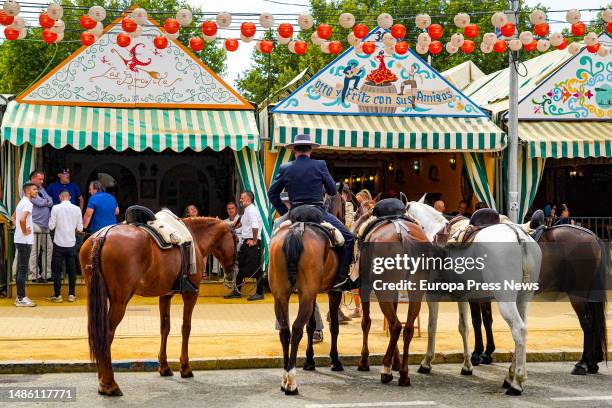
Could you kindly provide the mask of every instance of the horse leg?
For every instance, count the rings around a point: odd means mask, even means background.
[[[435,346],[437,327],[437,321],[439,309],[439,303],[434,301],[427,299],[427,303],[429,312],[428,323],[428,337],[427,350],[418,370],[418,373],[425,374],[430,374],[432,366],[432,361],[435,355]]]
[[[410,379],[408,373],[409,351],[409,347],[414,334],[414,323],[420,311],[421,305],[421,300],[418,295],[416,301],[409,302],[409,307],[407,319],[403,333],[403,353],[401,366],[399,372],[400,376],[399,381],[399,386],[410,386]]]
[[[401,358],[399,350],[399,346],[396,345],[393,356],[392,365],[392,370],[394,371],[398,371],[400,370],[401,362]],[[395,314],[397,315],[398,304],[397,300],[393,305]]]
[[[473,301],[469,302],[472,324],[474,331],[474,336],[475,340],[474,347],[471,358],[471,363],[475,366],[479,365],[481,361],[481,355],[484,351],[484,347],[481,329],[482,322],[481,315],[481,302]]]
[[[602,301],[597,302],[589,302],[588,305],[590,311],[592,327],[592,333],[590,346],[590,351],[591,361],[587,362],[588,370],[586,371],[590,374],[597,374],[599,369],[598,363],[603,361],[607,353],[607,338],[606,315],[605,311],[606,307],[606,303]]]
[[[292,326],[291,333],[291,345],[289,359],[287,367],[287,379],[285,391],[285,395],[296,395],[299,393],[296,378],[296,370],[295,368],[299,344],[302,338],[304,327],[311,316],[313,312],[314,304],[316,297],[316,293],[301,293],[299,305],[298,314]],[[335,316],[337,320],[337,309],[335,310],[330,310],[330,316]]]
[[[161,376],[172,376],[173,372],[168,365],[166,349],[167,349],[167,340],[170,330],[170,310],[172,295],[168,295],[164,296],[160,296],[159,301],[160,320],[161,342],[158,358],[159,364],[158,371]]]
[[[111,396],[122,396],[123,394],[114,379],[114,375],[112,365],[111,348],[116,328],[123,318],[127,307],[127,301],[123,303],[110,303],[108,325],[109,323],[108,350],[104,353],[104,357],[98,361],[99,377],[99,384],[98,393],[102,395]]]
[[[316,326],[315,316],[314,309],[314,304],[313,306],[313,312],[307,324],[307,330],[308,342],[306,352],[306,360],[303,367],[304,370],[311,371],[315,370],[314,350],[313,345],[313,337]]]
[[[402,330],[402,325],[397,316],[393,302],[379,302],[382,311],[388,322],[389,332],[389,343],[385,354],[383,358],[383,366],[381,370],[381,383],[388,383],[393,380],[392,367],[392,361],[396,349],[399,336]]]
[[[287,369],[289,361],[289,348],[291,332],[289,328],[288,311],[288,304],[290,293],[287,293],[285,297],[281,298],[275,297],[274,308],[275,306],[275,315],[280,327],[279,336],[283,351],[283,376],[281,384],[281,391],[285,393],[287,382]]]
[[[191,325],[192,315],[196,302],[197,304],[198,292],[193,293],[183,293],[182,295],[184,304],[182,328],[182,343],[180,361],[180,372],[182,378],[190,378],[194,376],[191,368],[189,362],[188,350],[189,344],[189,338],[191,330]]]
[[[482,316],[482,320],[484,327],[486,335],[486,347],[484,352],[481,356],[480,361],[483,364],[491,364],[493,360],[492,359],[492,355],[495,349],[495,345],[492,327],[493,319],[492,313],[491,302],[480,302],[480,308]],[[482,343],[482,336],[481,341]]]
[[[583,332],[583,352],[580,361],[576,363],[571,373],[574,375],[586,375],[588,371],[588,363],[590,359],[590,350],[592,343],[591,337],[592,337],[592,324],[587,302],[570,299],[571,304],[579,320],[580,325]]]
[[[504,387],[507,388],[506,395],[520,395],[523,390],[523,383],[525,379],[526,355],[526,342],[527,328],[519,313],[516,302],[499,302],[499,309],[502,316],[509,326],[515,343],[515,351],[509,371],[504,382]]]
[[[330,320],[331,345],[330,349],[331,369],[333,371],[344,371],[343,366],[339,358],[337,346],[337,342],[339,330],[338,312],[342,298],[342,292],[336,291],[331,291],[327,293],[329,298]]]
[[[468,306],[467,302],[458,302],[459,318],[458,329],[463,341],[463,351],[464,359],[463,364],[461,370],[461,375],[472,375],[473,366],[470,359],[469,346],[469,335],[468,312]]]
[[[369,332],[371,327],[370,306],[370,302],[368,301],[366,302],[362,302],[362,316],[361,325],[363,336],[363,342],[361,354],[361,359],[358,368],[359,371],[369,371],[369,351],[368,342]]]

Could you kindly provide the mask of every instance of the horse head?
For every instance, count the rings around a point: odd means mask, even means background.
[[[448,222],[444,216],[432,207],[421,201],[424,200],[424,196],[418,201],[414,201],[406,203],[406,211],[409,216],[419,222],[422,226],[427,237],[432,241],[434,237]]]

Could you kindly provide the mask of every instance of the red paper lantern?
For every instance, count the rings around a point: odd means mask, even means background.
[[[580,21],[571,25],[571,31],[574,36],[579,36],[577,37],[583,36],[586,32],[586,25],[582,22]]]
[[[464,36],[468,38],[474,38],[478,37],[479,33],[479,26],[475,24],[468,24],[464,29]]]
[[[305,41],[299,40],[295,42],[294,47],[295,53],[299,55],[303,55],[306,53],[308,46],[307,42]]]
[[[317,28],[317,33],[319,37],[320,38],[326,40],[330,38],[332,33],[332,28],[330,25],[326,24],[320,24]]]
[[[510,22],[504,25],[500,28],[501,34],[505,37],[510,37],[514,35],[516,28],[515,24]]]
[[[493,48],[493,50],[498,53],[502,53],[506,51],[507,49],[507,45],[505,41],[503,40],[498,40],[494,43]]]
[[[293,31],[293,26],[289,23],[281,23],[278,28],[278,32],[281,37],[284,38],[289,38],[293,35],[294,29]]]
[[[525,43],[523,47],[525,51],[529,52],[533,51],[537,49],[537,40],[533,40],[531,43],[526,44]]]
[[[39,16],[39,23],[42,28],[50,28],[54,26],[55,22],[47,13],[41,13]],[[13,17],[12,17],[11,20],[11,24],[14,19]]]
[[[364,41],[362,45],[362,50],[364,54],[368,54],[369,55],[374,53],[376,49],[376,46],[374,42],[370,41]]]
[[[612,34],[612,21],[611,21],[606,24],[606,30],[608,34]]]
[[[235,39],[229,38],[231,39],[226,39],[224,44],[227,51],[233,52],[237,50],[239,46],[239,43],[237,39]]]
[[[441,53],[443,49],[441,42],[437,41],[432,41],[429,46],[429,52],[434,55],[437,55]]]
[[[260,51],[264,54],[268,54],[271,53],[273,49],[273,45],[272,41],[265,40],[261,40],[263,41],[260,41],[259,46]]]
[[[369,32],[369,31],[368,27],[364,24],[356,24],[353,28],[353,32],[356,38],[361,39],[366,37]]]
[[[164,49],[167,47],[168,43],[168,38],[165,36],[156,36],[153,41],[154,45],[157,49]]]
[[[256,27],[254,23],[250,22],[243,22],[241,25],[241,34],[246,37],[252,37],[255,35],[256,31]]]
[[[88,32],[85,32],[81,33],[80,37],[82,45],[87,46],[93,45],[95,41],[95,37],[92,33]]]
[[[562,44],[560,44],[555,47],[559,50],[562,50],[566,48],[568,44],[567,43],[566,39],[564,37],[561,43]]]
[[[89,30],[95,28],[97,24],[98,23],[89,16],[90,15],[85,14],[80,17],[80,26],[86,30]],[[54,26],[55,21],[52,19],[47,15],[47,16],[51,21],[51,26],[49,27],[43,26],[42,17],[43,19],[42,15],[47,13],[42,13],[39,19],[40,23],[41,21],[41,26],[45,27],[46,28],[50,28]]]
[[[549,24],[547,23],[539,23],[541,24],[537,24],[534,26],[534,30],[535,34],[541,37],[545,37],[549,32]]]
[[[339,41],[331,41],[329,44],[329,50],[331,54],[335,55],[339,54],[342,50],[342,43]]]
[[[592,45],[586,47],[589,52],[592,53],[598,53],[596,52],[600,49],[601,45],[600,43],[596,43]]]
[[[473,41],[469,40],[464,40],[463,45],[462,43],[461,50],[466,54],[470,54],[474,51],[475,47],[475,45]]]
[[[135,21],[128,17],[127,17],[122,20],[121,25],[124,31],[130,33],[136,31],[138,27],[138,25]]]
[[[180,28],[180,24],[179,23],[176,19],[172,18],[167,18],[164,22],[164,28],[166,32],[170,34],[174,34],[178,32]]]
[[[5,37],[9,40],[16,40],[19,36],[20,32],[16,29],[10,26],[9,26],[4,29],[4,31]]]
[[[189,41],[189,45],[191,49],[195,52],[198,52],[202,50],[204,46],[204,42],[202,38],[198,37],[191,37]]]
[[[127,47],[131,42],[131,37],[127,34],[123,33],[119,33],[121,34],[118,34],[116,39],[117,43],[120,47]]]
[[[441,25],[437,24],[431,24],[427,29],[427,31],[432,40],[436,40],[442,37],[443,33],[443,29]]]
[[[0,24],[6,26],[7,26],[12,24],[14,20],[14,16],[9,16],[4,10],[0,10]]]
[[[395,44],[395,52],[399,55],[403,55],[407,53],[408,51],[409,46],[407,42],[405,41],[400,41]]]
[[[213,37],[212,36],[216,35],[218,28],[217,23],[212,21],[206,21],[202,23],[201,30],[204,35]]]
[[[57,33],[54,32],[47,28],[43,30],[42,34],[42,38],[47,44],[51,44],[55,42],[56,41],[58,37]]]
[[[397,39],[401,39],[400,40],[404,38],[407,32],[407,30],[405,26],[401,24],[395,24],[391,27],[390,31],[392,36]]]

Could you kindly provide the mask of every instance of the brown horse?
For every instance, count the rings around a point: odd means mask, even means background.
[[[88,289],[88,329],[90,352],[93,361],[97,362],[99,384],[98,393],[109,396],[123,395],[114,379],[111,356],[111,346],[115,332],[125,313],[128,302],[135,294],[148,297],[159,297],[161,325],[161,345],[159,355],[159,373],[163,376],[171,376],[172,372],[168,365],[166,353],[167,338],[170,330],[170,307],[173,294],[170,289],[181,274],[181,254],[178,248],[161,250],[147,232],[133,225],[119,224],[89,238],[80,249],[80,261]],[[205,266],[205,257],[212,252],[226,271],[231,271],[235,260],[236,244],[234,232],[226,222],[213,218],[197,217],[183,220],[193,237],[197,255],[197,274],[188,276],[192,283],[198,288]],[[193,377],[188,358],[188,343],[191,327],[191,316],[198,297],[198,292],[182,293],[184,303],[180,365],[181,377]]]
[[[284,370],[281,390],[287,395],[298,395],[295,369],[298,347],[303,335],[303,327],[307,324],[308,343],[304,370],[315,370],[313,343],[313,335],[316,326],[313,312],[317,294],[328,291],[330,315],[330,330],[332,337],[330,353],[332,371],[343,371],[343,366],[338,356],[337,339],[339,331],[338,314],[342,293],[338,291],[330,291],[339,267],[339,258],[335,250],[331,247],[328,237],[315,226],[300,222],[278,231],[272,238],[270,242],[269,283],[274,299],[276,318],[280,326],[279,335],[283,350]],[[289,325],[288,304],[294,287],[299,292],[299,307],[297,316],[290,331]],[[295,212],[312,210],[304,206],[291,210]]]

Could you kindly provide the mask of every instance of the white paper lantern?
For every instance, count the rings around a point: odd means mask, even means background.
[[[357,53],[362,53],[362,50],[363,42],[359,40],[359,41],[355,43],[353,47],[354,47],[354,51]]]
[[[377,22],[378,26],[384,29],[390,29],[393,24],[393,18],[390,14],[386,13],[381,13],[377,18]]]
[[[47,13],[52,19],[57,21],[58,20],[62,18],[64,12],[63,8],[60,4],[56,3],[50,3],[47,9]]]
[[[315,30],[311,35],[310,40],[311,38],[311,42],[315,45],[321,45],[325,40],[320,38]]]
[[[608,56],[609,52],[608,48],[602,45],[597,52],[598,56],[602,57],[604,58]]]
[[[492,15],[491,19],[491,23],[492,23],[494,27],[500,28],[501,27],[505,24],[507,23],[507,18],[505,13],[503,12],[497,12]]]
[[[417,52],[418,53],[422,55],[425,54],[427,54],[429,50],[428,47],[421,44],[417,44],[415,48]]]
[[[269,29],[274,25],[274,21],[275,21],[274,17],[271,13],[265,12],[263,14],[262,12],[259,18],[260,25],[265,29]]]
[[[394,47],[397,41],[396,40],[390,33],[385,33],[382,40],[383,44],[387,47]]]
[[[484,43],[491,46],[497,41],[497,36],[493,33],[485,33],[483,36],[482,43]]]
[[[94,36],[98,37],[102,35],[104,28],[103,24],[101,22],[97,22],[95,27],[93,29],[89,30]]]
[[[142,34],[142,29],[140,25],[137,25],[137,27],[135,31],[128,33],[128,35],[132,38],[137,38],[141,36]]]
[[[179,31],[175,32],[177,33],[170,33],[166,32],[165,35],[169,40],[174,40],[178,39],[179,35]]]
[[[243,42],[248,43],[252,42],[254,38],[253,36],[249,37],[245,36],[242,34],[241,33],[240,38]]]
[[[546,15],[544,11],[537,9],[530,13],[529,19],[533,25],[541,24],[546,22]]]
[[[351,31],[347,36],[347,41],[350,45],[354,46],[356,43],[360,41],[355,35],[353,31]]]
[[[462,46],[464,42],[464,37],[463,35],[459,33],[456,33],[451,36],[450,42],[454,47],[458,48]]]
[[[349,13],[342,13],[339,17],[339,22],[340,26],[346,29],[352,28],[354,26],[355,22],[355,18],[353,14]]]
[[[89,9],[88,13],[89,17],[90,17],[95,21],[99,22],[103,21],[106,17],[106,13],[105,9],[101,6],[93,6]]]
[[[3,5],[3,8],[7,15],[12,16],[16,16],[18,15],[20,11],[20,7],[18,3],[16,1],[12,0],[6,0]]]
[[[464,28],[468,25],[470,24],[470,17],[468,14],[464,13],[458,13],[458,14],[454,16],[454,20],[453,20],[455,25],[460,28]]]
[[[210,36],[208,35],[202,35],[203,40],[207,42],[212,42],[216,40],[217,38],[217,34],[215,34]]]
[[[485,54],[491,53],[493,50],[493,46],[486,43],[482,42],[480,46],[481,52]]]
[[[598,35],[593,32],[588,32],[584,37],[584,41],[585,45],[590,46],[596,44],[598,41]]]
[[[457,47],[453,44],[451,42],[447,42],[445,46],[446,51],[450,54],[453,54],[457,52],[458,51],[458,47]]]
[[[18,38],[20,40],[25,39],[27,36],[28,32],[27,28],[22,28],[24,29],[20,30]],[[604,48],[603,46],[600,50]]]
[[[555,47],[561,44],[562,43],[564,38],[562,34],[558,32],[553,32],[549,37],[551,45]]]
[[[57,34],[57,38],[55,42],[56,43],[57,43],[61,42],[64,38],[64,32],[61,32]]]
[[[218,25],[218,26],[222,28],[226,28],[230,26],[232,22],[232,17],[230,13],[226,12],[222,12],[216,15],[216,21]]]
[[[581,49],[580,45],[576,42],[572,42],[567,48],[569,53],[572,55],[573,55],[577,54],[580,50]]]
[[[416,26],[420,29],[425,29],[431,25],[431,17],[427,14],[418,14],[415,18],[415,22]]]
[[[509,43],[509,47],[511,51],[519,51],[522,47],[522,43],[517,39],[512,39]]]
[[[284,37],[280,36],[277,32],[277,42],[282,45],[286,45],[291,41],[291,37]]]
[[[309,14],[302,14],[298,16],[298,23],[299,27],[303,30],[307,30],[313,27],[314,23],[314,21],[313,17]]]
[[[62,33],[65,31],[65,22],[64,24],[63,20],[57,20],[51,28],[51,31],[57,33],[57,34]]]
[[[148,15],[147,11],[143,8],[137,8],[133,10],[129,16],[131,19],[135,21],[138,25],[142,25],[147,24],[148,20]]]
[[[545,52],[549,49],[550,45],[550,44],[549,40],[543,39],[539,39],[537,42],[537,50],[541,52]]]
[[[608,23],[612,22],[612,9],[610,8],[606,8],[602,13],[602,18],[604,22]],[[604,47],[600,48],[601,49]]]
[[[579,10],[575,9],[570,9],[566,14],[566,21],[571,24],[578,23],[581,19],[581,14]]]
[[[21,17],[17,17],[19,16],[15,17],[11,26],[18,31],[21,31],[24,27],[25,29],[26,24],[25,20]]]
[[[429,44],[430,46],[432,40],[429,34],[424,32],[422,34],[421,32],[417,38],[417,44],[419,44],[425,47],[429,47]]]
[[[532,43],[534,39],[533,34],[529,31],[523,31],[525,32],[521,32],[519,36],[519,39],[523,45],[526,45]]]
[[[394,46],[392,47],[385,47],[384,51],[386,55],[391,56],[395,54],[395,48]]]
[[[321,49],[324,54],[328,54],[330,53],[329,46],[329,42],[327,41],[325,41],[319,45]]]
[[[296,41],[295,40],[288,42],[288,48],[291,53],[295,53],[295,45]]]

